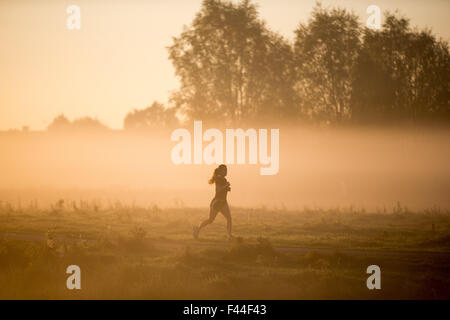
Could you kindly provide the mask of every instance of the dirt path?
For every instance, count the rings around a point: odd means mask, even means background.
[[[450,257],[450,252],[417,251],[382,250],[343,249],[339,249],[339,252],[352,255],[375,255],[411,257],[416,256],[437,256]],[[158,240],[151,243],[157,248],[176,249],[188,246],[192,248],[201,249],[206,249],[210,248],[219,249],[227,248],[229,245],[226,243],[216,243],[196,241],[188,242],[164,241]],[[305,254],[312,251],[323,253],[331,253],[336,252],[336,248],[293,247],[274,246],[275,250],[283,252],[298,254]],[[44,235],[38,234],[6,233],[0,233],[0,239],[11,240],[39,241],[44,241],[48,238]],[[55,236],[54,240],[70,243],[82,242],[95,244],[98,241],[94,239],[89,239]]]

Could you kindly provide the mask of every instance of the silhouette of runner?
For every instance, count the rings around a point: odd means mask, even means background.
[[[225,177],[227,174],[227,168],[225,164],[221,164],[214,170],[214,174],[208,182],[211,184],[215,183],[215,196],[212,200],[210,204],[210,209],[209,218],[201,222],[198,227],[194,227],[193,234],[195,239],[198,239],[199,233],[201,229],[210,224],[214,221],[219,211],[224,215],[227,220],[227,227],[228,239],[231,240],[232,236],[231,229],[232,231],[232,221],[229,207],[227,201],[226,197],[228,192],[231,191],[230,184]]]

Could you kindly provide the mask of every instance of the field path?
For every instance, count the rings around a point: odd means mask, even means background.
[[[333,253],[337,251],[343,253],[353,255],[374,255],[412,257],[422,256],[450,257],[450,252],[426,251],[374,250],[352,249],[321,248],[311,247],[292,247],[274,246],[275,250],[282,252],[298,254],[305,254],[311,251],[325,253]],[[173,241],[153,240],[152,243],[156,248],[175,249],[189,247],[199,249],[206,249],[210,248],[217,249],[224,249],[229,247],[229,244],[225,242],[219,243],[196,241],[189,242]],[[44,241],[48,238],[45,235],[37,234],[7,233],[0,232],[0,239],[11,240],[38,241]],[[89,243],[95,243],[98,241],[94,239],[88,239],[54,236],[54,240],[70,243],[82,242]]]

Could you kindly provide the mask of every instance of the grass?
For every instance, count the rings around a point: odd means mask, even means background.
[[[435,208],[421,212],[411,212],[397,205],[393,211],[371,212],[349,208],[337,208],[332,210],[308,209],[297,211],[260,209],[232,208],[235,239],[231,243],[225,242],[225,220],[219,215],[215,223],[205,229],[200,241],[192,240],[191,228],[208,215],[206,209],[188,208],[161,209],[155,206],[148,208],[127,207],[122,205],[107,207],[89,204],[75,206],[69,202],[60,201],[50,208],[16,208],[3,204],[0,209],[0,234],[11,233],[41,235],[43,240],[29,241],[5,239],[0,241],[0,299],[283,299],[423,299],[450,298],[450,213]],[[382,273],[382,290],[368,290],[366,286],[366,267],[372,264],[380,265]],[[73,264],[79,265],[82,273],[82,290],[66,290],[66,267]],[[297,252],[276,250],[278,246],[307,248]],[[96,241],[84,241],[79,239],[91,239]]]

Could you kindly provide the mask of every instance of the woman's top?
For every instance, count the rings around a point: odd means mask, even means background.
[[[226,201],[227,194],[230,189],[228,182],[225,177],[217,175],[214,180],[215,182],[215,195],[214,199],[219,200],[224,200]]]

